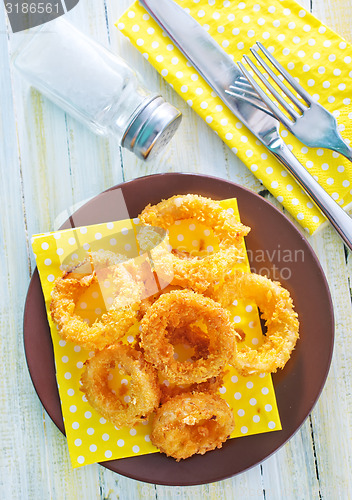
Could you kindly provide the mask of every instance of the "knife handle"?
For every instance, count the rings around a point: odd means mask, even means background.
[[[352,218],[346,213],[342,207],[335,202],[332,198],[297,159],[284,142],[282,140],[274,142],[274,145],[269,147],[270,152],[281,162],[300,185],[330,222],[349,249],[352,250]]]

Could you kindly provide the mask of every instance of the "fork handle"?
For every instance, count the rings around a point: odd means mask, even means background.
[[[298,160],[282,140],[276,140],[269,148],[270,152],[281,162],[314,202],[330,222],[349,249],[352,251],[352,219],[344,210],[340,205],[338,205]]]

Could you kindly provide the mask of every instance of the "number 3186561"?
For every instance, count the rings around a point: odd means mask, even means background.
[[[14,4],[10,3],[6,3],[5,7],[8,14],[16,13],[21,14],[39,14],[48,13],[46,14],[57,13],[58,15],[61,5],[59,2],[55,3],[40,2],[38,3],[24,3],[16,3]]]

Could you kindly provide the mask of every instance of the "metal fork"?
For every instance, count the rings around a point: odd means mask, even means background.
[[[304,144],[310,147],[317,147],[331,149],[343,155],[352,161],[352,149],[346,143],[340,135],[335,117],[322,106],[313,99],[297,81],[293,78],[261,43],[257,41],[257,46],[265,56],[301,99],[297,98],[290,88],[276,75],[270,67],[254,48],[250,49],[256,61],[260,64],[267,74],[284,93],[291,102],[289,103],[279,93],[248,56],[243,56],[246,62],[264,85],[289,116],[287,116],[259,85],[242,63],[237,63],[248,82],[237,80],[227,92],[232,95],[242,99],[277,118],[288,130]],[[263,110],[263,102],[267,108]],[[258,96],[262,102],[258,101]]]

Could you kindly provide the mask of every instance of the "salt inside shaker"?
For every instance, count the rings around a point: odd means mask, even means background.
[[[30,82],[35,87],[51,100],[99,135],[115,137],[122,146],[132,151],[141,159],[150,159],[166,145],[175,133],[181,121],[181,112],[160,96],[151,92],[142,85],[140,76],[121,58],[86,36],[61,17],[46,24],[32,36],[29,42],[24,44],[15,56],[14,65]]]

